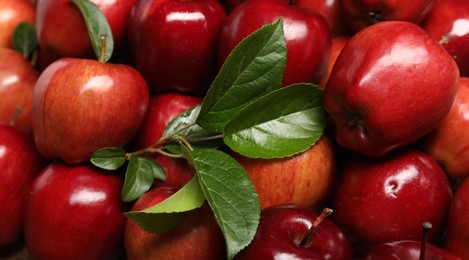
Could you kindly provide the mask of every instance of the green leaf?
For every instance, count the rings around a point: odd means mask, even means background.
[[[88,31],[94,51],[96,56],[101,62],[105,63],[111,58],[114,46],[113,35],[109,24],[103,12],[99,8],[96,4],[88,0],[71,0],[80,10],[84,18]],[[106,37],[105,38],[104,42],[102,37]]]
[[[194,177],[183,187],[174,194],[165,200],[151,207],[141,211],[132,211],[124,213],[128,218],[134,221],[143,229],[148,232],[155,233],[163,233],[177,226],[184,217],[188,211],[201,207],[205,200],[205,197],[201,189],[198,179]]]
[[[326,113],[322,102],[323,90],[315,85],[306,83],[300,83],[283,88],[261,98],[252,103],[239,113],[226,125],[224,142],[233,150],[248,157],[259,158],[272,158],[287,157],[306,150],[311,146],[322,136],[326,121]]]
[[[137,155],[130,155],[129,162],[125,176],[124,185],[122,191],[122,197],[123,201],[132,201],[139,198],[142,195],[149,190],[155,178],[162,180],[165,180],[166,178],[164,170],[153,158],[136,156]]]
[[[35,26],[33,23],[25,22],[21,22],[15,29],[13,33],[12,43],[14,48],[23,54],[24,57],[27,58],[30,56],[33,51],[35,51],[38,45],[36,34]]]
[[[232,259],[236,254],[250,243],[256,233],[260,217],[260,204],[258,196],[249,176],[244,169],[237,161],[227,154],[221,151],[212,149],[195,149],[192,151],[183,146],[183,150],[187,159],[196,169],[201,188],[207,200],[213,211],[217,221],[224,235],[227,248],[228,259]]]
[[[203,128],[216,132],[222,132],[227,122],[238,112],[252,101],[280,87],[286,62],[286,52],[287,52],[283,28],[283,22],[280,18],[276,23],[266,25],[254,32],[237,45],[227,59],[210,87],[205,98],[197,121]]]
[[[121,167],[125,163],[126,159],[125,157],[126,153],[122,148],[114,147],[105,147],[94,152],[91,157],[91,163],[97,167],[108,170],[115,170]]]

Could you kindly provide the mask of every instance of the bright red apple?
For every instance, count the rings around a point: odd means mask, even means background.
[[[104,63],[94,60],[71,58],[64,58],[56,61],[46,68],[39,77],[33,95],[32,102],[33,130],[36,146],[43,155],[50,158],[61,158],[66,162],[72,164],[90,160],[92,153],[98,149],[109,146],[120,147],[127,145],[137,132],[144,119],[149,104],[149,91],[144,79],[136,70],[129,66],[118,64]]]
[[[289,0],[277,0],[273,1],[257,0],[244,1],[239,5],[229,14],[221,32],[218,53],[219,66],[221,66],[234,48],[238,44],[246,37],[263,26],[274,22],[281,17],[283,18],[284,29],[287,49],[287,60],[285,72],[283,78],[282,85],[287,86],[294,83],[307,82],[318,83],[326,70],[331,48],[331,34],[327,23],[324,17],[310,10],[291,5]]]
[[[201,208],[196,209],[188,214],[178,226],[162,234],[154,234],[147,232],[142,229],[132,220],[128,219],[125,230],[125,247],[126,255],[128,260],[160,259],[222,259],[226,257],[225,240],[210,208],[206,202]],[[140,197],[136,202],[132,208],[133,211],[143,210],[160,202],[172,195],[179,189],[175,186],[160,186],[152,189]]]
[[[128,27],[128,37],[133,64],[147,80],[152,93],[158,93],[168,91],[175,91],[203,96],[212,82],[217,72],[216,61],[216,52],[219,33],[226,17],[225,11],[219,2],[215,0],[159,0],[153,1],[141,0],[136,3],[129,20]]]
[[[14,31],[18,25],[22,22],[35,23],[36,13],[35,6],[28,0],[0,0],[0,48],[13,48],[12,41]]]
[[[25,239],[26,246],[32,259],[119,259],[124,252],[124,231],[126,218],[122,213],[127,210],[127,206],[122,203],[121,192],[123,182],[121,178],[110,173],[99,169],[89,164],[83,164],[72,166],[58,162],[54,162],[45,168],[33,181],[26,204],[24,219]]]
[[[388,21],[370,26],[355,34],[343,48],[335,63],[324,92],[324,105],[334,123],[337,142],[345,148],[372,156],[378,156],[411,143],[424,136],[436,127],[449,111],[454,100],[458,86],[459,74],[456,63],[443,47],[420,27],[410,22]]]
[[[433,242],[441,236],[446,224],[446,218],[452,195],[450,184],[444,172],[436,162],[428,155],[418,150],[408,147],[387,154],[379,157],[369,157],[356,153],[343,166],[338,175],[338,180],[335,185],[333,193],[332,206],[334,212],[332,219],[349,237],[373,246],[381,243],[402,240],[417,240],[421,238],[422,222],[431,222],[433,227],[429,233],[429,241]]]
[[[353,259],[352,249],[349,242],[343,232],[331,221],[307,207],[303,207],[293,204],[278,204],[262,210],[259,226],[253,241],[235,257],[236,260],[279,259],[320,259],[343,260]]]
[[[349,41],[350,37],[342,36],[344,37],[339,37],[333,38],[332,42],[331,53],[327,68],[319,84],[320,87],[324,88],[327,84],[327,82],[329,78],[335,63],[340,53],[344,47],[347,42]]]

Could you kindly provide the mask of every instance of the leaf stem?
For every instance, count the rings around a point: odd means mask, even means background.
[[[211,136],[205,137],[187,137],[188,140],[193,141],[205,141],[218,139],[222,139],[224,136],[224,134],[220,134],[218,135]]]

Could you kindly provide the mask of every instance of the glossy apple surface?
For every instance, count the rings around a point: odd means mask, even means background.
[[[320,222],[315,233],[313,233],[308,241],[305,245],[300,245],[302,241],[315,221],[319,214],[309,208],[303,207],[293,204],[278,204],[262,210],[259,226],[253,241],[235,257],[236,260],[247,259],[329,259],[343,260],[353,259],[352,249],[345,235],[332,221],[325,219]]]
[[[159,0],[153,1],[141,0],[136,3],[129,20],[128,27],[128,37],[133,64],[141,72],[148,82],[152,93],[159,93],[167,91],[175,91],[194,94],[203,96],[217,73],[216,60],[216,48],[221,27],[225,20],[226,14],[220,3],[215,0]]]
[[[422,223],[427,221],[431,223],[433,227],[429,233],[429,241],[432,242],[441,236],[446,224],[446,218],[452,195],[450,185],[446,175],[437,163],[425,153],[409,147],[408,149],[400,149],[388,154],[378,157],[369,157],[355,153],[343,166],[338,175],[338,180],[334,188],[332,207],[334,213],[331,217],[336,224],[349,236],[370,245],[376,245],[380,243],[402,240],[420,240],[422,231]]]
[[[0,0],[0,48],[13,48],[12,42],[12,38],[15,28],[22,22],[35,23],[36,13],[35,7],[30,1],[26,0]]]
[[[221,32],[218,53],[218,63],[220,67],[236,45],[247,36],[264,25],[275,22],[279,17],[283,18],[286,43],[287,47],[287,62],[282,84],[284,86],[300,82],[309,82],[318,83],[326,69],[330,53],[331,45],[331,37],[328,25],[325,19],[320,15],[310,10],[290,5],[288,0],[271,1],[257,0],[243,2],[229,14]]]
[[[129,66],[109,63],[104,64],[98,61],[74,58],[63,58],[50,65],[41,74],[37,82],[32,98],[33,132],[37,148],[45,156],[51,158],[62,158],[65,162],[73,164],[89,160],[92,153],[100,148],[111,146],[120,147],[127,145],[134,136],[144,119],[149,104],[149,93],[147,85],[143,78],[136,70]]]
[[[25,244],[32,259],[118,259],[123,253],[124,242],[123,238],[126,218],[122,213],[128,209],[122,202],[121,193],[123,182],[121,178],[108,172],[101,171],[95,167],[87,164],[72,166],[59,162],[55,162],[46,167],[34,180],[29,191],[25,212]]]
[[[469,212],[469,179],[465,179],[458,187],[455,192],[449,210],[447,224],[447,232],[445,240],[444,248],[449,251],[465,259],[469,259],[469,215],[466,213]]]
[[[436,127],[449,111],[456,95],[459,77],[457,65],[445,49],[419,26],[409,22],[387,21],[367,27],[353,36],[342,50],[336,61],[324,91],[324,105],[334,123],[337,142],[345,148],[372,156],[378,156],[411,143],[422,137]]]

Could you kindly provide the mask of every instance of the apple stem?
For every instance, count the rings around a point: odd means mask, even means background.
[[[100,37],[102,45],[99,60],[102,63],[104,63],[106,48],[106,37],[107,36],[103,35]]]
[[[450,41],[450,37],[447,35],[443,35],[439,41],[437,42],[441,45],[446,44]]]
[[[22,112],[23,111],[22,108],[17,106],[15,110],[15,114],[14,112],[12,119],[10,121],[10,125],[13,126],[14,126],[18,117]]]
[[[320,215],[317,217],[305,236],[299,244],[300,247],[305,247],[306,244],[310,239],[313,234],[317,232],[317,229],[320,223],[330,215],[333,213],[333,210],[329,208],[324,208]]]
[[[428,242],[429,232],[432,227],[432,224],[429,222],[424,222],[423,225],[423,231],[421,243],[421,247],[419,260],[425,260],[426,246]]]
[[[293,6],[295,4],[295,0],[290,0],[289,3],[290,6]]]

